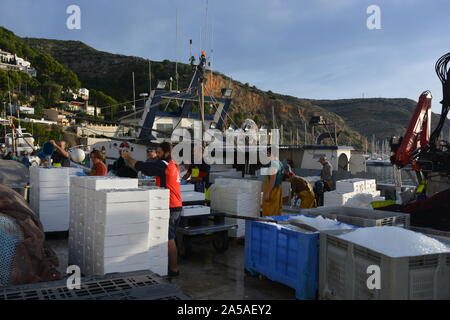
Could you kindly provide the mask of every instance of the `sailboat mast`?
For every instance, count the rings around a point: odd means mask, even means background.
[[[136,109],[136,104],[135,89],[135,79],[134,72],[132,72],[133,88],[133,110],[135,113]],[[134,116],[136,120],[136,113]]]
[[[176,9],[176,44],[175,48],[176,53],[174,54],[176,55],[175,60],[175,73],[176,89],[178,92],[179,88],[179,83],[178,64],[178,9]]]

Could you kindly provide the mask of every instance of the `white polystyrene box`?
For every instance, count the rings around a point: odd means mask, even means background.
[[[183,192],[194,191],[195,189],[195,185],[193,184],[189,184],[185,185],[180,185],[180,191]]]
[[[167,207],[167,209],[155,210],[157,209],[150,209],[150,220],[155,219],[163,219],[168,220],[170,217],[170,211]]]
[[[114,225],[108,224],[106,225],[96,224],[95,229],[96,227],[96,233],[98,233],[107,236],[119,235],[128,234],[141,233],[148,232],[149,228],[148,223],[124,223],[126,224],[122,224]]]
[[[112,273],[123,272],[139,271],[144,270],[149,270],[148,264],[146,263],[144,264],[134,264],[136,265],[128,264],[108,264],[102,267],[99,267],[94,270],[96,270],[96,274],[100,274],[100,275]]]
[[[97,217],[105,216],[105,224],[107,225],[128,224],[148,222],[150,218],[150,216],[147,202],[138,202],[116,203],[112,203],[98,202],[98,207],[96,207],[96,222],[101,220]]]
[[[92,190],[113,189],[138,189],[138,179],[125,178],[113,177],[88,177],[85,182],[85,188]]]
[[[95,240],[95,246],[112,247],[119,246],[132,245],[142,243],[148,241],[148,234],[146,231],[145,233],[131,234],[120,235],[114,236],[100,236],[96,235]]]
[[[101,259],[110,257],[127,256],[133,255],[141,253],[148,251],[148,241],[143,241],[143,242],[130,245],[117,246],[111,247],[106,247],[96,246],[96,255],[95,259]]]
[[[189,192],[183,192],[182,196],[182,200],[183,202],[196,201],[201,201],[205,200],[205,194],[200,192],[191,191]]]
[[[101,201],[109,203],[132,202],[148,202],[149,198],[148,191],[140,189],[125,189],[119,190],[103,190],[95,191],[94,195],[97,201]]]
[[[209,215],[210,213],[211,208],[207,206],[197,205],[193,206],[184,206],[183,209],[182,216],[192,216],[205,215]]]
[[[162,200],[150,200],[149,203],[149,210],[157,211],[170,209],[169,208],[169,199],[166,199]]]

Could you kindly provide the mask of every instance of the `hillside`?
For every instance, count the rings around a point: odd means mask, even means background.
[[[233,89],[233,103],[230,112],[230,116],[234,121],[227,119],[227,125],[239,125],[247,118],[252,118],[261,126],[272,127],[272,105],[275,111],[277,126],[284,128],[284,143],[291,143],[291,135],[295,140],[298,128],[300,141],[304,141],[304,123],[309,121],[312,115],[319,114],[328,119],[336,122],[338,129],[343,130],[339,142],[343,144],[351,144],[358,148],[363,146],[365,138],[349,128],[341,117],[320,107],[313,104],[307,100],[284,96],[262,91],[248,85],[230,79],[224,75],[214,72],[213,79],[208,81],[207,86],[208,94],[220,95],[220,89],[227,87]],[[76,73],[84,86],[102,91],[120,101],[128,101],[132,99],[132,72],[135,72],[136,93],[148,92],[148,61],[142,58],[115,54],[99,51],[79,41],[65,41],[44,39],[24,38],[26,42],[35,49],[49,54]],[[158,80],[168,80],[171,76],[175,78],[175,63],[165,60],[161,62],[151,61],[152,79],[152,87],[154,88]],[[186,88],[189,84],[193,73],[190,65],[178,63],[179,76],[179,88]],[[311,130],[308,126],[307,142],[312,143]],[[324,128],[317,128],[316,132],[323,132]]]
[[[12,102],[16,103],[19,101],[23,104],[27,102],[31,96],[34,96],[33,106],[39,111],[46,107],[52,106],[59,101],[63,90],[79,88],[80,82],[76,74],[68,68],[54,59],[51,55],[41,52],[30,47],[27,43],[10,31],[0,26],[0,49],[15,54],[19,57],[31,62],[31,66],[37,70],[37,74],[36,78],[29,76],[26,72],[7,70],[0,70],[0,102],[8,102],[8,90],[13,94]]]
[[[378,139],[388,139],[394,135],[403,135],[410,120],[413,112],[418,102],[408,99],[370,98],[372,99],[356,99],[334,100],[312,100],[313,103],[339,115],[343,118],[348,126],[354,130],[369,138],[373,135]],[[438,114],[432,113],[432,125],[433,129],[440,119]],[[442,131],[445,135],[450,131],[450,121],[448,118]],[[434,99],[433,104],[436,105],[440,102]]]
[[[304,123],[308,123],[312,115],[321,115],[328,120],[336,122],[338,130],[343,130],[338,143],[352,145],[360,149],[374,134],[377,139],[385,139],[395,135],[402,135],[417,103],[409,99],[382,99],[313,100],[303,99],[260,90],[253,86],[235,81],[222,74],[215,72],[207,83],[208,94],[220,95],[220,88],[233,88],[233,103],[230,114],[233,121],[227,121],[227,125],[239,125],[247,118],[252,118],[261,126],[272,127],[272,105],[275,111],[277,126],[284,126],[284,142],[289,143],[292,135],[295,140],[298,129],[300,142],[304,142]],[[30,46],[38,51],[49,54],[76,73],[84,86],[102,91],[120,101],[128,101],[132,99],[132,72],[135,72],[136,93],[148,92],[148,61],[142,58],[115,54],[99,51],[79,41],[65,41],[44,39],[24,38]],[[171,76],[175,79],[175,63],[165,60],[161,62],[152,61],[152,87],[154,88],[158,80],[168,80]],[[179,88],[186,88],[192,76],[192,70],[190,65],[179,63],[178,68],[180,76]],[[312,143],[311,128],[307,126],[307,142]],[[432,122],[437,123],[438,115],[433,114]],[[450,126],[448,121],[443,132],[448,132]],[[325,130],[316,128],[316,133]]]

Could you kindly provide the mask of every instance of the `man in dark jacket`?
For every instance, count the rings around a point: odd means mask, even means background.
[[[121,177],[136,178],[138,174],[136,170],[128,165],[124,159],[122,155],[123,155],[123,152],[129,152],[131,148],[130,149],[130,145],[126,142],[122,142],[119,147],[119,157],[113,164],[110,170],[117,176]]]
[[[182,211],[182,201],[180,187],[180,171],[178,166],[171,158],[172,145],[167,142],[163,142],[157,147],[156,151],[158,159],[150,162],[137,161],[132,158],[131,157],[128,151],[122,152],[122,156],[132,167],[146,175],[151,176],[156,176],[156,185],[170,190],[170,200],[169,204],[170,212],[168,243],[169,268],[168,273],[169,277],[179,276],[177,261],[177,250],[175,242],[176,230],[180,220]]]

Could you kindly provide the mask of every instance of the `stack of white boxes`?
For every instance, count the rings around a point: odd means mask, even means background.
[[[146,187],[138,188],[138,180],[112,177],[71,177],[71,191],[73,195],[71,203],[71,215],[69,235],[69,263],[79,265],[84,275],[100,275],[115,272],[124,272],[148,269],[163,276],[167,274],[169,208],[169,190],[155,187]]]
[[[209,182],[212,183],[216,183],[216,179],[223,178],[242,178],[242,172],[238,171],[234,168],[232,168],[232,165],[220,165],[214,164],[216,165],[211,165],[211,167],[209,175]]]
[[[30,167],[30,184],[31,188],[30,195],[30,206],[39,217],[45,232],[56,232],[69,230],[70,202],[70,194],[69,190],[70,184],[70,177],[74,175],[78,172],[82,172],[82,169],[59,167]]]
[[[263,182],[254,180],[232,179],[221,178],[216,180],[216,184],[211,189],[211,208],[220,211],[230,214],[235,215],[255,217],[259,217],[261,208],[261,200],[260,196]],[[245,237],[245,220],[242,219],[226,218],[224,222],[238,225],[238,229],[230,230],[229,232],[229,236],[234,237]]]
[[[340,180],[336,182],[336,190],[329,192],[324,192],[324,206],[341,206],[346,204],[348,200],[355,196],[357,194],[368,194],[372,195],[374,201],[380,200],[384,200],[384,197],[380,197],[380,191],[376,190],[376,179],[365,179],[355,178],[353,179]]]
[[[180,185],[182,201],[184,202],[189,201],[200,201],[205,200],[205,193],[195,192],[195,188],[194,184],[189,184],[185,185]],[[182,216],[189,216],[210,215],[210,207],[202,205],[192,205],[188,206],[183,206]]]

